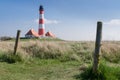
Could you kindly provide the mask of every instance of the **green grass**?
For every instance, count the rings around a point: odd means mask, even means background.
[[[13,64],[9,64],[4,62],[0,62],[0,80],[75,80],[74,76],[73,78],[74,75],[79,73],[78,68],[79,70],[80,63],[75,61],[62,62],[58,60],[54,60],[50,59],[46,60],[44,59],[40,60],[42,59],[35,59],[31,61],[26,63],[22,63],[18,62]]]
[[[90,66],[87,68],[86,68],[85,72],[84,70],[81,74],[75,76],[76,79],[79,80],[120,80],[120,67],[113,66],[115,67],[107,65],[106,63],[102,61],[99,65],[98,69],[96,73],[93,73],[92,68],[92,66]]]
[[[21,41],[27,41],[32,40],[37,41],[35,40],[46,41],[65,41],[59,38],[53,38],[47,37],[49,38],[21,38]],[[11,39],[14,41],[16,39]]]

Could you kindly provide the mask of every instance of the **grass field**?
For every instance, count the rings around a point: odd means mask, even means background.
[[[80,63],[75,61],[63,62],[58,61],[60,60],[50,60],[52,59],[47,60],[43,60],[37,59],[39,60],[34,60],[33,62],[25,63],[16,63],[12,64],[4,63],[5,62],[1,63],[0,64],[0,80],[76,80],[74,76],[75,74],[79,74],[79,69]]]
[[[56,41],[50,40],[26,40],[22,40],[19,44],[17,55],[19,56],[15,57],[10,55],[13,53],[14,46],[14,42],[13,40],[11,41],[4,41],[0,42],[0,80],[88,80],[84,77],[90,72],[90,67],[92,64],[92,56],[94,52],[94,42],[89,41],[85,42],[63,41],[61,40],[54,40]],[[119,42],[110,41],[112,42],[106,41],[102,43],[100,59],[100,62],[103,63],[104,66],[100,67],[100,70],[104,70],[100,73],[104,74],[104,80],[113,80],[118,80],[120,79],[119,75],[120,77],[120,45],[119,47],[120,42],[118,41]],[[98,80],[102,80],[100,79],[95,79]],[[110,78],[108,77],[111,76]],[[91,80],[93,79],[88,79]]]

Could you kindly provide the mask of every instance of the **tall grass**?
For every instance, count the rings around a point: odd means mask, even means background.
[[[119,63],[120,61],[120,45],[119,47],[120,43],[120,42],[104,42],[102,46],[101,55],[104,59],[110,62]]]
[[[57,60],[64,63],[71,61],[75,61],[80,64],[88,64],[92,63],[92,61],[94,50],[94,42],[81,42],[63,41],[41,41],[36,39],[36,40],[21,41],[19,44],[18,48],[17,55],[11,55],[13,54],[14,46],[14,41],[4,41],[0,42],[0,62],[14,63],[17,62],[29,60],[32,62],[34,63],[40,64],[42,60]],[[105,60],[107,62],[101,62],[98,69],[98,73],[96,74],[92,73],[92,66],[86,67],[88,66],[82,66],[80,73],[82,71],[80,74],[75,76],[75,79],[82,80],[120,80],[120,60],[120,42],[103,42],[101,50],[101,60]],[[36,60],[37,58],[39,62],[36,62],[35,58]],[[41,66],[38,66],[38,70],[39,68]],[[32,61],[31,60],[31,59],[35,59]],[[29,64],[28,61],[27,64]],[[117,64],[117,68],[116,66]],[[35,63],[34,61],[35,60]]]
[[[120,68],[118,67],[112,67],[108,65],[103,61],[99,64],[98,71],[97,73],[93,73],[92,70],[92,66],[90,66],[87,68],[86,68],[85,72],[84,70],[81,74],[75,76],[76,79],[81,80],[120,80]]]
[[[71,46],[70,45],[65,43],[66,42],[50,42],[46,41],[48,42],[44,41],[46,42],[41,42],[37,41],[37,42],[31,44],[26,47],[22,46],[22,48],[26,53],[30,53],[28,54],[32,56],[30,57],[36,57],[42,59],[53,59],[68,60],[75,60],[76,59],[73,55],[73,51],[71,50]]]
[[[1,62],[14,63],[23,61],[20,55],[16,55],[8,54],[0,54],[0,62]]]
[[[18,51],[17,50],[18,55],[20,55],[23,59],[34,58],[36,57],[42,59],[58,59],[62,61],[76,60],[79,61],[86,63],[91,63],[93,54],[94,52],[94,42],[80,42],[64,41],[41,41],[36,39],[36,40],[21,41],[19,44]],[[102,46],[101,55],[102,59],[104,59],[109,62],[118,63],[120,62],[120,53],[119,55],[120,49],[120,45],[119,47],[120,42],[103,42]],[[14,48],[14,41],[3,41],[1,42],[0,43],[0,51],[2,51],[4,53],[8,53],[13,52]]]

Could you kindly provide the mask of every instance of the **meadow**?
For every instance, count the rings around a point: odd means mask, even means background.
[[[15,43],[14,40],[6,41],[0,41],[0,80],[88,80],[88,78],[90,78],[89,80],[92,80],[88,74],[90,74],[90,72],[93,60],[93,55],[95,46],[95,42],[91,41],[73,41],[53,40],[40,40],[36,39],[32,40],[31,39],[27,40],[21,40],[19,43],[18,49],[17,51],[17,55],[11,55],[13,54],[14,46]],[[101,72],[99,73],[104,75],[101,76],[94,80],[120,80],[120,42],[118,41],[103,41],[101,47],[100,62],[100,66],[99,68]]]

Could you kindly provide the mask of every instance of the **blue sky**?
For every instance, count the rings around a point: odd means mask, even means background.
[[[24,36],[27,32],[28,30],[32,28],[36,31],[38,30],[38,25],[37,21],[39,17],[39,6],[42,5],[44,6],[45,13],[46,25],[45,23],[46,32],[49,31],[53,32],[56,36],[65,40],[95,40],[96,34],[96,25],[97,21],[102,21],[103,23],[103,40],[120,40],[120,35],[119,37],[120,31],[120,0],[0,0],[0,36],[10,36],[14,37],[16,36],[16,32],[19,28],[22,32],[21,31],[21,36]]]

